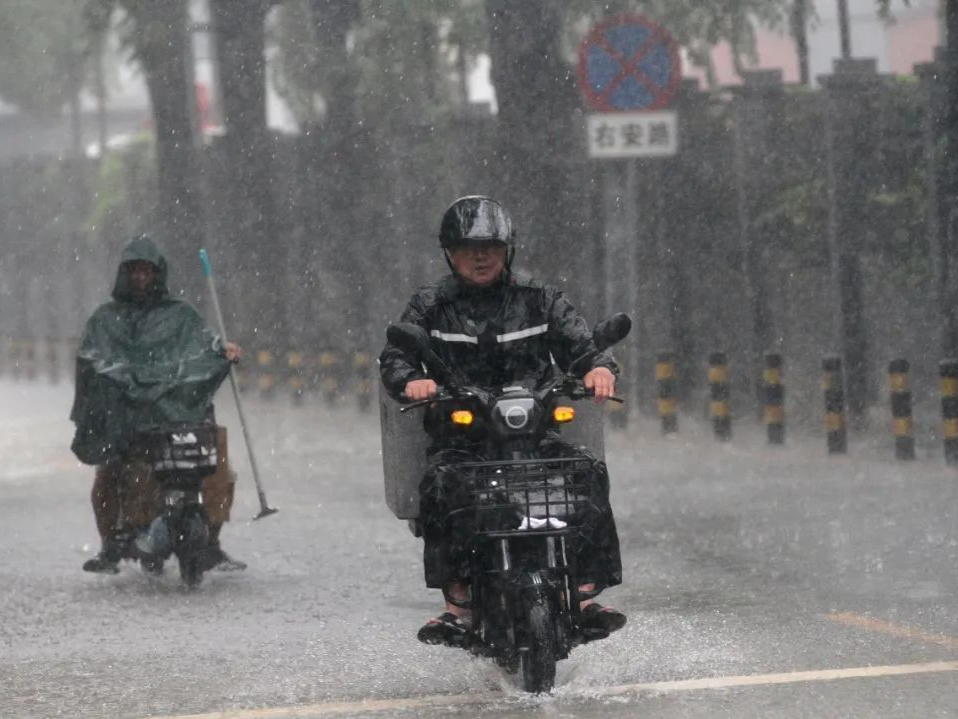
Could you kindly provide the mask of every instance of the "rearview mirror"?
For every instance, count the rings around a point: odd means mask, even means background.
[[[608,348],[619,342],[627,336],[631,330],[632,324],[631,319],[624,313],[617,313],[598,323],[593,330],[593,339],[596,346],[600,351]]]

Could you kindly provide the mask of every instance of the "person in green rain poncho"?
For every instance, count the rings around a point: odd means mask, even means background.
[[[147,235],[134,238],[122,252],[111,300],[97,308],[86,323],[77,351],[75,399],[70,417],[77,427],[71,448],[81,462],[96,466],[91,498],[102,550],[82,566],[85,571],[116,574],[119,560],[132,556],[130,532],[121,530],[145,526],[158,511],[159,494],[136,440],[138,430],[172,424],[213,422],[212,396],[229,373],[229,363],[239,361],[243,350],[232,342],[224,344],[208,329],[199,313],[189,303],[171,298],[167,287],[167,262],[159,248]],[[217,472],[204,480],[202,491],[211,526],[211,540],[206,563],[209,569],[244,569],[246,564],[231,559],[219,546],[219,533],[232,505],[235,477],[226,460],[225,429],[218,432],[219,465]]]

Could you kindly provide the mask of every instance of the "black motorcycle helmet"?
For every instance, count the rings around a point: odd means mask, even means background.
[[[505,245],[508,249],[505,268],[510,268],[514,253],[516,234],[508,213],[498,201],[489,197],[480,195],[472,195],[459,198],[450,205],[443,215],[439,234],[440,246],[447,251],[464,245],[492,243]]]

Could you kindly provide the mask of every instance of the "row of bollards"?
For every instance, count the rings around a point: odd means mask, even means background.
[[[44,375],[51,384],[57,384],[62,377],[66,368],[71,365],[76,352],[76,342],[72,340],[0,338],[0,375],[8,374],[15,380],[23,379],[33,381]]]
[[[911,392],[909,378],[910,365],[906,359],[894,359],[888,367],[892,420],[896,459],[909,460],[916,458]],[[847,453],[848,439],[842,359],[831,354],[822,359],[822,387],[824,403],[827,450],[832,454]],[[765,355],[762,379],[763,416],[768,444],[781,445],[785,440],[785,397],[782,354],[769,352]],[[708,356],[709,416],[715,438],[724,442],[732,439],[732,415],[730,399],[728,358],[725,352],[714,352]],[[940,389],[943,427],[942,432],[945,459],[949,465],[958,465],[958,360],[947,360],[940,363]],[[659,416],[663,435],[678,432],[677,399],[677,358],[674,352],[659,352],[655,368]]]
[[[241,363],[237,368],[240,390],[246,392],[253,388],[265,399],[274,399],[285,385],[294,404],[301,404],[308,393],[320,394],[329,405],[335,404],[344,388],[352,384],[355,392],[359,408],[365,410],[371,406],[373,389],[372,376],[373,361],[369,353],[358,351],[353,353],[351,371],[342,352],[334,350],[325,350],[314,354],[295,349],[284,353],[269,349],[259,349],[253,353],[251,362]]]
[[[329,404],[334,404],[346,385],[353,385],[359,408],[365,411],[371,407],[374,388],[374,360],[369,353],[358,351],[353,354],[350,369],[342,351],[325,350],[315,354],[293,349],[284,353],[261,348],[237,368],[241,390],[248,391],[254,383],[261,396],[270,400],[285,381],[294,403],[299,405],[308,392],[320,393]],[[66,362],[76,355],[76,341],[44,340],[0,338],[0,375],[7,373],[15,379],[34,380],[44,373],[53,384],[60,380]],[[894,359],[888,367],[892,420],[896,459],[910,460],[916,457],[908,360]],[[847,453],[848,443],[842,360],[831,354],[822,359],[822,383],[828,453]],[[783,445],[786,436],[785,397],[782,354],[770,352],[765,355],[762,378],[763,414],[768,444]],[[709,415],[715,437],[722,442],[732,439],[732,420],[729,361],[726,352],[714,352],[708,356]],[[949,465],[958,465],[958,360],[944,360],[939,366],[944,456]],[[655,371],[661,432],[672,435],[679,430],[677,355],[673,352],[660,352],[657,357]],[[610,420],[614,426],[625,426],[628,417],[619,405],[613,405]]]
[[[301,404],[308,392],[320,393],[329,404],[334,404],[345,390],[354,392],[360,409],[367,410],[372,406],[374,361],[370,353],[358,351],[353,354],[350,369],[346,353],[336,350],[326,350],[316,353],[293,349],[284,353],[269,349],[260,349],[251,353],[236,367],[240,390],[245,392],[255,387],[261,396],[267,399],[275,398],[285,385],[294,404]],[[72,368],[77,349],[76,340],[0,338],[0,376],[7,376],[16,381],[33,381],[43,378],[56,385],[64,376],[72,377]]]

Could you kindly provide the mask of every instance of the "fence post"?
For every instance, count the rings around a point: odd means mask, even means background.
[[[727,441],[731,439],[732,430],[731,419],[728,364],[727,355],[723,352],[714,352],[709,357],[708,379],[710,386],[710,412],[713,424],[714,436],[721,441]]]
[[[943,441],[945,458],[947,465],[958,465],[958,360],[949,359],[941,362],[939,366],[942,415],[943,423]]]
[[[785,437],[784,388],[782,382],[783,359],[780,353],[765,353],[765,368],[763,373],[765,410],[764,415],[766,425],[768,442],[772,444],[783,444]]]
[[[661,421],[661,430],[663,434],[672,434],[678,431],[678,421],[676,411],[676,392],[677,388],[676,367],[676,353],[668,351],[658,353],[655,374],[658,392],[658,409]]]
[[[842,359],[837,356],[828,356],[823,359],[822,366],[823,371],[822,382],[825,406],[825,421],[827,433],[827,442],[828,452],[832,454],[847,452],[847,432],[845,414],[845,407],[844,384],[842,373]]]
[[[897,459],[906,460],[915,459],[915,443],[913,430],[912,399],[909,383],[908,375],[910,368],[907,360],[901,359],[891,360],[889,367],[889,377],[891,397],[891,407],[893,419],[893,430],[895,437],[895,450]]]

